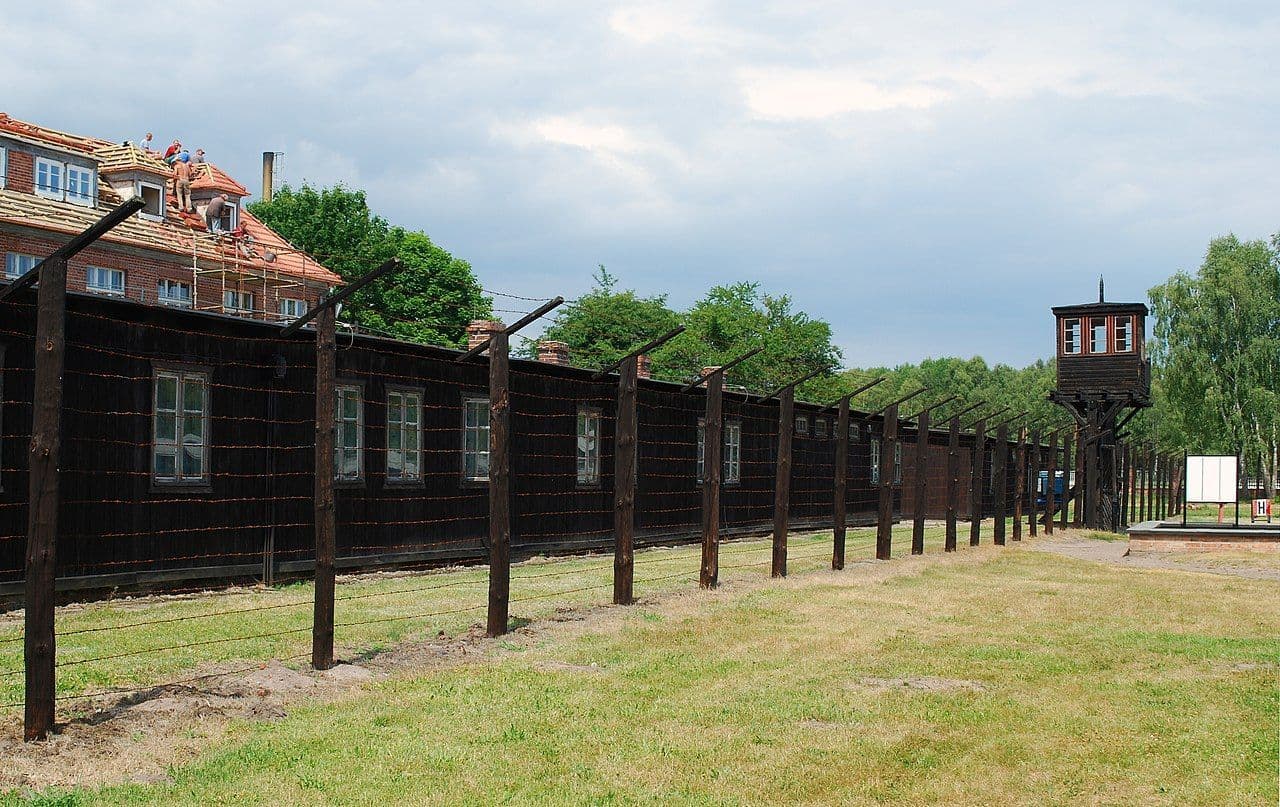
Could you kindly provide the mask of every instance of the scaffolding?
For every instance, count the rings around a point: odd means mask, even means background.
[[[268,309],[267,304],[272,288],[278,294],[284,289],[305,287],[303,281],[295,276],[281,273],[278,261],[267,261],[268,250],[262,245],[263,255],[257,254],[253,237],[218,231],[203,233],[192,230],[192,309],[199,310],[232,313],[253,318],[282,320],[295,318],[291,315]],[[216,301],[201,304],[199,291],[201,278],[210,275],[216,276],[220,288]],[[246,307],[244,303],[247,294],[253,294],[261,283],[261,307],[255,307],[252,302]],[[203,238],[216,258],[201,258],[200,251]],[[236,307],[227,306],[227,291],[235,291]],[[266,267],[254,265],[261,260]]]

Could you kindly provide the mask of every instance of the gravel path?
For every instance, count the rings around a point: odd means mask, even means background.
[[[1280,557],[1258,553],[1207,551],[1190,553],[1146,551],[1131,554],[1126,540],[1108,541],[1090,538],[1076,531],[1027,543],[1028,548],[1091,561],[1136,568],[1159,569],[1208,573],[1280,582]]]

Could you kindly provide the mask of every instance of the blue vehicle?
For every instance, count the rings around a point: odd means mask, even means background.
[[[1054,473],[1053,491],[1055,506],[1060,506],[1066,489],[1067,479],[1066,472],[1059,470]],[[1036,504],[1043,508],[1047,503],[1047,494],[1049,490],[1049,479],[1047,470],[1041,470],[1039,476],[1036,492]]]

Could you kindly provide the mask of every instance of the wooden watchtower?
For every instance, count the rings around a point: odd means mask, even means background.
[[[1120,507],[1117,432],[1138,410],[1150,406],[1150,364],[1145,351],[1145,318],[1149,311],[1143,303],[1106,303],[1101,278],[1097,303],[1053,307],[1057,329],[1057,385],[1048,398],[1067,409],[1081,429],[1085,477],[1075,482],[1084,495],[1076,500],[1082,508],[1084,526],[1116,532],[1124,525]]]

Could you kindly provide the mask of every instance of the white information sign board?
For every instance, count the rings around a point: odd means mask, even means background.
[[[1233,503],[1237,501],[1238,461],[1237,456],[1187,456],[1186,461],[1186,502],[1191,503],[1216,503],[1220,504]]]

